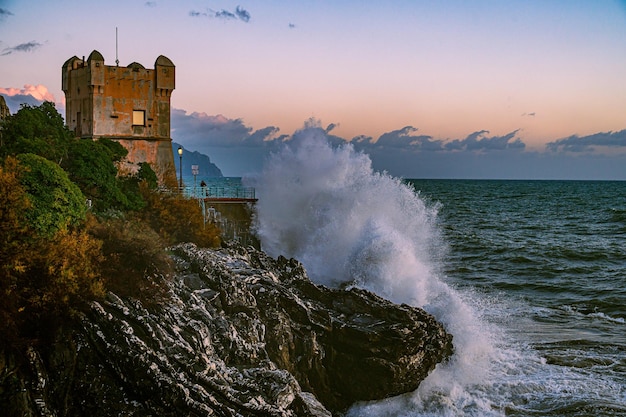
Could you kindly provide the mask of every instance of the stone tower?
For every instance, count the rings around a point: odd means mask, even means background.
[[[86,61],[75,56],[67,60],[62,66],[62,86],[66,99],[66,123],[77,137],[92,139],[107,138],[121,143],[128,151],[127,161],[121,166],[122,171],[133,173],[137,171],[139,162],[148,162],[162,181],[168,176],[176,177],[170,133],[170,99],[175,86],[175,67],[171,60],[162,55],[157,58],[153,69],[147,69],[135,61],[126,67],[112,66],[105,65],[103,56],[95,49]]]

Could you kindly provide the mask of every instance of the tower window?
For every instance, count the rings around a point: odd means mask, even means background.
[[[133,110],[133,114],[132,123],[135,126],[145,126],[145,111],[143,110]]]

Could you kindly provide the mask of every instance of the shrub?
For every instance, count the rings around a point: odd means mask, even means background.
[[[20,255],[13,259],[13,267],[3,270],[0,278],[4,295],[0,301],[0,309],[3,319],[0,330],[5,341],[15,343],[25,340],[35,341],[44,338],[54,330],[59,321],[83,309],[89,301],[101,298],[104,294],[104,287],[100,278],[99,267],[101,261],[100,242],[83,232],[77,231],[60,230],[53,238],[32,240],[22,243]]]
[[[30,162],[31,171],[24,171],[16,158],[8,157],[0,169],[0,258],[1,262],[0,277],[0,339],[9,343],[18,343],[23,340],[38,339],[54,328],[51,324],[81,309],[86,302],[101,297],[104,293],[99,271],[101,261],[100,242],[83,232],[71,229],[69,219],[76,218],[74,211],[84,214],[84,203],[81,198],[75,196],[80,202],[81,208],[72,207],[73,203],[68,203],[68,207],[63,207],[63,199],[50,198],[44,194],[50,193],[54,196],[59,188],[72,195],[65,187],[62,171],[56,164],[34,155],[20,155],[21,159]],[[37,187],[28,189],[31,179],[42,171],[53,179],[52,185],[39,191]]]
[[[202,210],[197,201],[198,200],[185,198],[180,194],[171,192],[159,193],[149,189],[144,184],[141,188],[147,206],[140,214],[143,220],[147,223],[170,245],[182,242],[192,242],[201,247],[217,247],[221,244],[220,231],[216,226],[209,223],[205,224]]]
[[[164,243],[157,233],[144,223],[137,220],[126,220],[122,218],[99,220],[93,216],[89,216],[87,226],[90,234],[102,242],[103,262],[100,267],[106,289],[122,296],[131,296],[140,300],[147,305],[163,300],[166,296],[166,289],[161,285],[163,278],[169,275],[172,271],[171,261],[164,249]]]
[[[86,209],[85,198],[78,187],[70,181],[66,173],[56,164],[42,157],[32,154],[22,154],[17,157],[20,163],[21,169],[19,175],[20,182],[24,188],[32,205],[26,212],[26,216],[31,226],[35,231],[43,236],[50,237],[71,225],[76,225],[85,218]]]
[[[75,231],[61,230],[51,239],[38,242],[38,250],[31,253],[31,263],[28,273],[28,279],[29,285],[24,287],[23,291],[32,315],[37,316],[38,312],[59,317],[80,310],[86,302],[103,297],[105,292],[100,272],[100,266],[103,261],[101,250],[101,242],[91,236],[85,231]],[[40,319],[43,317],[34,317]]]

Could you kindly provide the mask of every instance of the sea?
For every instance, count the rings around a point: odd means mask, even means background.
[[[374,170],[370,158],[347,145],[333,146],[319,130],[298,137],[267,159],[264,171],[242,182],[255,187],[258,200],[256,226],[263,249],[271,255],[294,257],[303,263],[313,281],[330,286],[366,288],[394,302],[411,304],[432,313],[452,335],[456,353],[432,372],[416,391],[381,401],[355,404],[346,416],[626,416],[626,182],[592,181],[452,180],[396,178]]]

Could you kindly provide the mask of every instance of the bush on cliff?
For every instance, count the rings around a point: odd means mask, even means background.
[[[102,249],[103,261],[100,265],[100,270],[106,289],[120,295],[132,296],[149,305],[163,301],[167,296],[161,281],[172,272],[171,260],[164,249],[165,245],[161,237],[144,223],[136,220],[128,220],[116,218],[107,219],[103,218],[99,219],[90,215],[86,223],[87,229],[92,236],[102,242]]]
[[[196,201],[187,199],[175,192],[157,190],[157,176],[148,164],[142,164],[136,176],[119,176],[116,164],[128,153],[119,143],[107,140],[93,141],[74,138],[51,102],[37,107],[23,106],[17,113],[0,122],[0,344],[11,346],[35,342],[54,332],[56,323],[82,309],[92,300],[101,299],[107,290],[140,299],[145,303],[158,302],[166,296],[159,282],[170,270],[169,259],[165,251],[166,245],[187,241],[207,247],[220,245],[219,231],[214,225],[204,224],[201,210]],[[87,215],[86,196],[95,203],[92,213]],[[169,188],[174,190],[176,185],[174,180]]]
[[[37,233],[45,237],[50,237],[59,231],[78,224],[85,218],[86,210],[85,198],[76,184],[72,183],[63,169],[58,165],[42,157],[32,154],[21,154],[16,157],[19,161],[19,182],[26,192],[28,198],[32,203],[25,213],[30,227]]]
[[[77,311],[86,301],[96,299],[105,295],[98,268],[100,261],[100,243],[85,232],[70,227],[72,214],[66,214],[66,218],[52,207],[57,203],[53,200],[48,210],[54,218],[54,222],[42,222],[51,227],[39,227],[42,218],[46,219],[45,200],[25,187],[20,181],[20,175],[27,171],[21,168],[16,158],[8,157],[0,168],[0,260],[2,264],[0,271],[0,332],[3,340],[11,344],[45,338],[48,330],[53,329],[56,321]],[[39,215],[32,216],[34,203],[41,205]]]
[[[137,215],[161,236],[168,245],[184,242],[191,242],[203,247],[218,247],[221,241],[219,229],[214,224],[205,223],[201,207],[195,199],[188,199],[176,192],[162,193],[154,192],[144,184],[140,188],[147,206]]]

